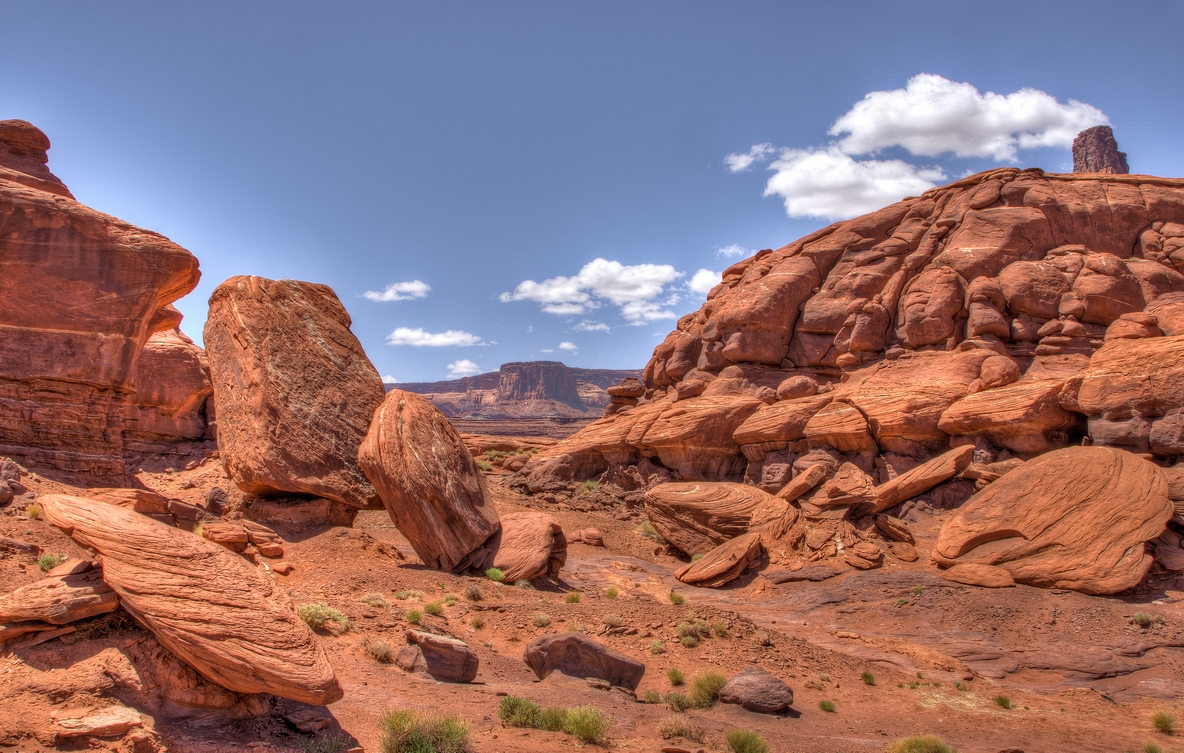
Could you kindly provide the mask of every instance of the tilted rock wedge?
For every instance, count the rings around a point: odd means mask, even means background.
[[[317,705],[332,703],[344,695],[321,644],[296,612],[290,599],[264,572],[220,546],[126,509],[83,498],[54,494],[40,498],[46,518],[79,544],[94,550],[102,561],[104,581],[119,595],[122,606],[155,635],[161,644],[208,680],[239,693],[265,693]]]

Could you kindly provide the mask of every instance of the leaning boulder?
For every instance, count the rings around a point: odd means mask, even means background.
[[[556,578],[567,560],[567,539],[560,525],[552,516],[537,512],[517,512],[502,516],[500,529],[483,548],[485,553],[475,552],[466,559],[471,567],[482,570],[492,566],[503,572],[505,581],[533,580],[545,577]]]
[[[674,571],[674,577],[683,583],[703,587],[720,587],[735,579],[754,563],[759,561],[763,550],[760,533],[747,533],[730,540],[711,550],[702,557]]]
[[[93,569],[88,571],[57,577],[44,578],[0,597],[0,623],[16,623],[30,621],[39,621],[60,625],[114,611],[119,605],[119,597],[103,580],[102,570]]]
[[[1167,479],[1157,466],[1129,452],[1103,447],[1070,447],[1038,456],[989,485],[964,504],[943,526],[933,553],[934,562],[945,567],[963,564],[991,565],[1007,570],[1017,582],[1044,587],[1066,588],[1094,594],[1116,593],[1139,584],[1153,563],[1143,544],[1161,534],[1174,512],[1169,496]]]
[[[595,678],[607,681],[612,685],[636,690],[645,672],[645,665],[636,659],[611,649],[580,633],[567,632],[540,636],[526,646],[523,659],[541,681],[554,671],[577,678]]]
[[[351,319],[329,286],[243,275],[229,279],[213,291],[204,336],[218,417],[218,446],[224,466],[233,481],[248,495],[304,493],[362,508],[378,506],[376,492],[357,465],[357,450],[383,397],[383,382],[350,329]]]
[[[439,680],[462,683],[472,682],[478,676],[479,660],[477,653],[464,642],[458,639],[407,629],[406,634],[407,645],[400,650],[395,659],[397,665],[410,672],[422,671]]]
[[[344,694],[324,651],[308,626],[300,619],[287,595],[264,572],[218,545],[126,509],[76,497],[53,494],[40,498],[47,519],[80,545],[96,550],[103,567],[103,579],[118,595],[122,606],[154,634],[161,644],[205,678],[238,693],[266,693],[320,706],[340,699]]]
[[[395,389],[391,391],[376,412],[358,454],[360,465],[377,490],[392,520],[425,564],[439,570],[452,570],[467,566],[466,558],[499,531],[499,515],[487,497],[485,483],[470,452],[444,414],[422,395]]]
[[[704,553],[727,540],[747,532],[754,510],[773,495],[758,488],[732,482],[672,482],[658,485],[647,491],[644,498],[647,515],[655,530],[672,545],[686,554]]]
[[[973,457],[974,445],[965,445],[951,450],[916,467],[877,487],[874,511],[878,513],[889,509],[919,494],[923,493],[963,471],[969,466]]]
[[[776,713],[791,707],[794,698],[792,689],[783,681],[756,665],[750,665],[727,681],[720,691],[719,700],[723,703],[737,704],[750,711],[761,713]]]

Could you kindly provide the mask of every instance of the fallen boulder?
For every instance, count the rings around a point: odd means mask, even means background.
[[[344,695],[322,646],[297,614],[288,596],[263,571],[220,546],[128,510],[82,498],[53,494],[40,498],[46,518],[80,545],[96,551],[101,562],[104,581],[118,594],[122,606],[166,648],[208,680],[238,693],[266,693],[319,706],[337,701]]]
[[[524,650],[524,660],[540,680],[545,679],[553,670],[575,678],[595,678],[607,681],[612,685],[635,691],[645,672],[645,665],[639,661],[605,646],[581,633],[565,632],[540,636],[529,643]]]
[[[667,542],[686,554],[704,553],[727,540],[748,532],[750,521],[754,510],[772,495],[758,488],[732,482],[672,482],[655,486],[647,491],[644,498],[646,512],[653,527]]]
[[[721,587],[736,578],[755,562],[759,561],[763,550],[760,533],[747,533],[730,540],[711,550],[699,559],[685,565],[674,572],[674,577],[684,583],[701,587]]]
[[[104,582],[102,571],[95,569],[79,573],[42,579],[0,597],[0,623],[14,623],[30,621],[39,621],[60,625],[114,611],[119,605],[119,596]]]
[[[392,520],[427,566],[442,570],[464,569],[467,557],[488,542],[500,529],[498,513],[487,499],[485,484],[472,456],[447,418],[426,397],[396,389],[390,392],[374,414],[372,423],[358,453],[359,464],[377,490]]]
[[[437,679],[451,682],[466,683],[473,681],[477,676],[479,665],[478,654],[463,641],[454,638],[413,630],[407,630],[405,635],[407,643],[395,657],[395,664],[410,672],[423,671]]]
[[[932,488],[965,470],[969,465],[973,457],[974,445],[965,445],[951,450],[916,467],[877,487],[874,512],[880,513]]]
[[[1139,584],[1153,563],[1143,544],[1159,536],[1174,513],[1165,476],[1156,465],[1126,451],[1103,447],[1069,447],[1039,456],[998,479],[972,497],[944,525],[931,555],[936,563],[947,568],[961,564],[991,565],[1007,570],[1017,582],[1044,587],[1057,587],[1098,594],[1116,593]]]
[[[793,702],[793,692],[789,685],[755,664],[747,667],[729,679],[720,690],[719,699],[722,703],[737,704],[750,711],[770,714],[782,711],[790,707]]]

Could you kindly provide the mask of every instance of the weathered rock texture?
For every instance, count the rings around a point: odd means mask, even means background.
[[[159,643],[207,679],[229,690],[241,693],[267,693],[320,706],[338,700],[344,695],[320,643],[298,615],[287,594],[259,569],[222,547],[124,508],[66,495],[48,495],[40,498],[47,519],[79,544],[95,551],[102,565],[103,580],[118,594],[121,606],[154,633]]]
[[[406,630],[406,644],[394,659],[398,665],[408,671],[423,671],[437,679],[453,682],[467,683],[475,680],[479,667],[479,658],[475,651],[459,639],[412,630]]]
[[[1079,133],[1073,143],[1074,173],[1096,173],[1129,174],[1125,152],[1119,152],[1111,127],[1107,126],[1095,126]]]
[[[566,632],[541,636],[531,641],[524,650],[524,661],[535,673],[539,679],[544,679],[553,671],[579,678],[595,678],[605,680],[612,685],[635,690],[645,672],[645,665],[638,660],[607,647],[580,633]]]
[[[376,492],[357,464],[357,450],[384,395],[383,382],[350,329],[351,319],[331,289],[324,285],[246,276],[228,279],[213,292],[204,336],[218,414],[218,448],[229,476],[244,492],[257,495],[300,493],[331,499],[359,508],[378,506]]]
[[[427,566],[443,570],[463,569],[471,564],[466,559],[500,531],[499,517],[492,503],[488,501],[484,481],[474,459],[449,421],[427,398],[414,393],[392,390],[378,408],[358,453],[360,466],[373,484],[393,521]]]
[[[974,496],[943,525],[932,559],[943,565],[990,565],[1006,570],[1018,582],[1042,586],[1068,588],[1096,594],[1115,593],[1137,585],[1152,565],[1152,556],[1145,551],[1145,543],[1159,535],[1173,514],[1166,477],[1155,465],[1124,450],[1100,447],[1071,447],[1044,454],[996,481]]]
[[[724,703],[737,704],[750,711],[761,713],[777,713],[790,707],[793,702],[793,691],[787,684],[760,667],[753,665],[746,668],[729,679],[720,691],[719,700]]]
[[[213,389],[209,377],[209,366],[203,349],[197,346],[178,329],[174,328],[153,334],[147,341],[137,363],[135,377],[136,393],[129,398],[125,412],[123,432],[124,445],[128,451],[149,452],[167,451],[172,443],[212,439]]]
[[[191,291],[199,280],[198,262],[190,253],[158,234],[131,225],[80,204],[46,166],[47,137],[24,121],[0,121],[0,338],[7,344],[0,352],[0,453],[94,479],[123,480],[123,432],[124,404],[135,389],[137,360],[153,332],[177,326],[179,315],[169,304]]]

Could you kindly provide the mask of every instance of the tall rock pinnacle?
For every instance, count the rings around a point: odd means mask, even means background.
[[[1095,126],[1079,133],[1073,143],[1073,173],[1095,173],[1128,174],[1129,170],[1125,153],[1119,151],[1110,126]]]

